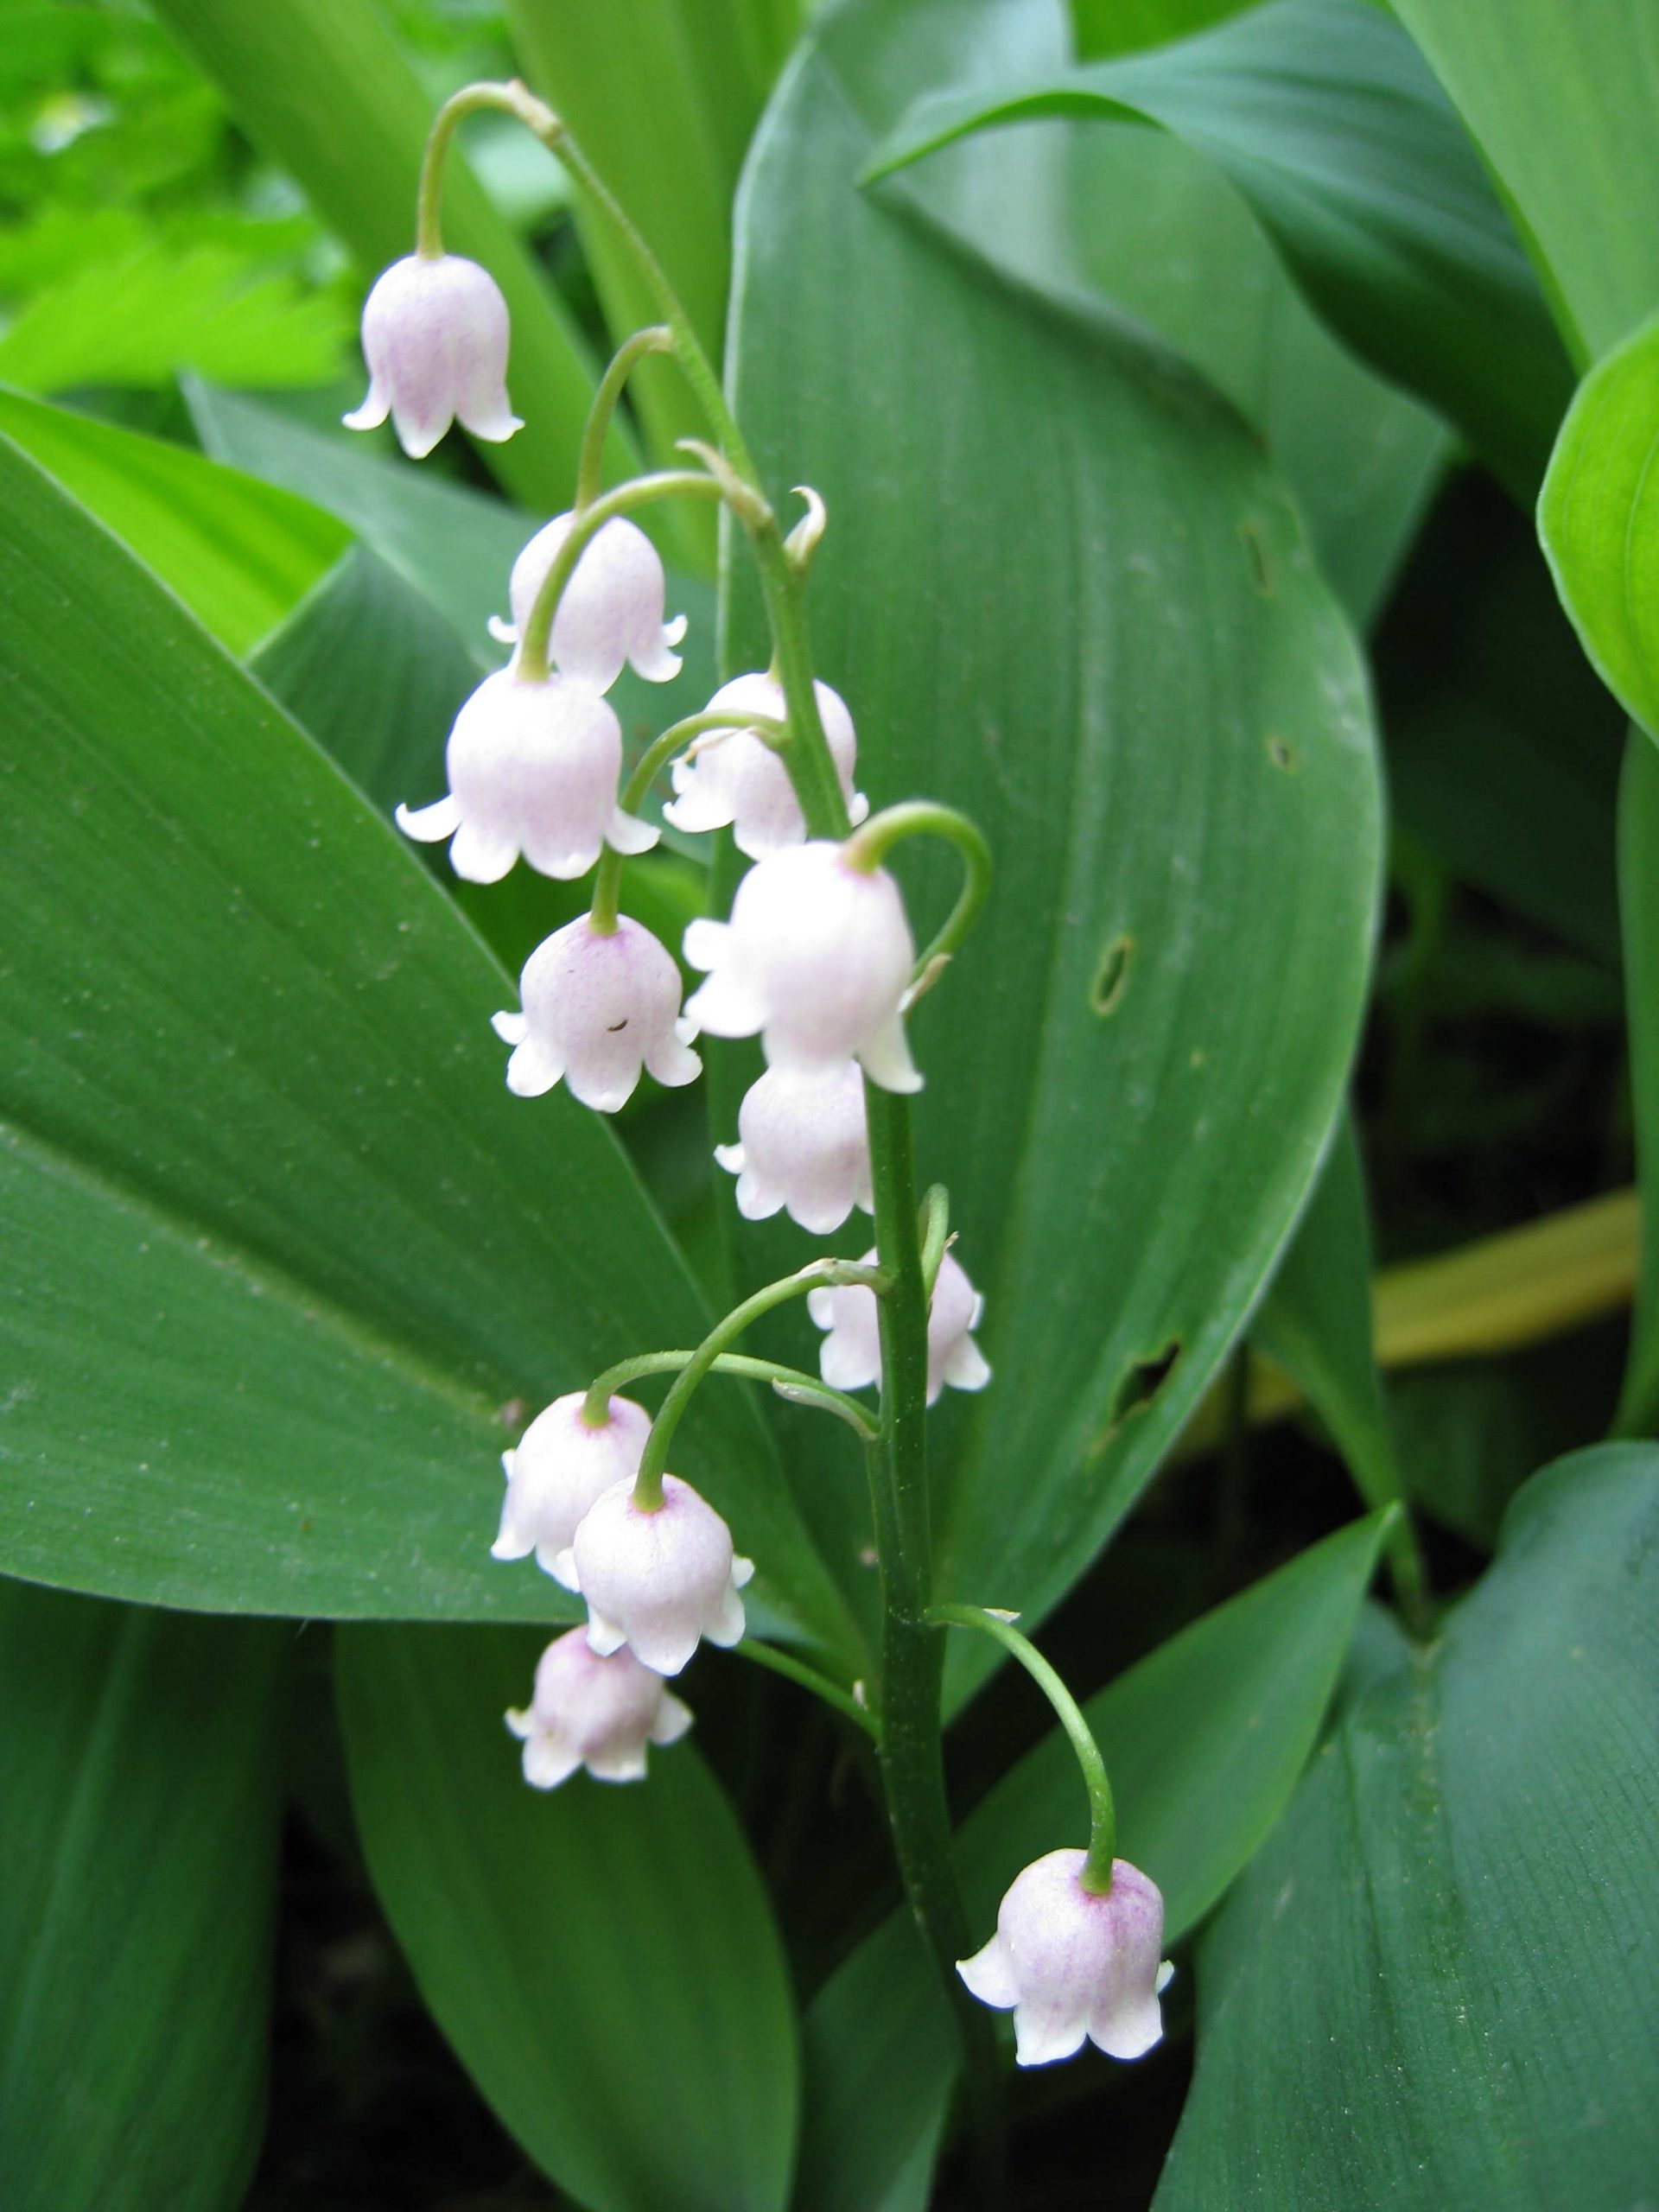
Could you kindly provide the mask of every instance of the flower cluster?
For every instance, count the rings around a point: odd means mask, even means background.
[[[647,1073],[670,1087],[696,1078],[696,1038],[758,1039],[766,1065],[738,1109],[737,1141],[715,1147],[746,1218],[785,1213],[816,1236],[879,1209],[872,1149],[869,1087],[900,1095],[922,1089],[906,1027],[908,1007],[952,953],[984,889],[984,841],[962,817],[918,802],[874,817],[855,785],[858,740],[847,702],[805,669],[804,631],[780,618],[824,527],[823,502],[808,490],[808,518],[785,543],[760,493],[726,454],[693,445],[709,474],[664,475],[603,495],[597,487],[607,416],[633,359],[674,346],[734,452],[742,445],[682,315],[675,327],[639,334],[607,372],[585,436],[574,505],[535,532],[505,580],[508,615],[489,626],[512,658],[464,702],[448,737],[444,795],[396,817],[410,839],[447,842],[456,875],[491,884],[519,862],[559,880],[598,872],[589,911],[546,938],[522,969],[518,1007],[495,1014],[510,1090],[529,1099],[563,1084],[582,1105],[615,1114]],[[493,1554],[535,1565],[586,1602],[588,1618],[543,1652],[529,1707],[507,1713],[531,1784],[552,1789],[581,1768],[603,1782],[642,1778],[650,1745],[673,1743],[693,1717],[668,1688],[703,1641],[730,1648],[746,1633],[743,1590],[753,1572],[719,1511],[664,1465],[683,1403],[750,1319],[804,1291],[819,1330],[821,1382],[761,1363],[739,1363],[877,1433],[842,1394],[883,1383],[880,1300],[896,1282],[874,1249],[861,1262],[819,1261],[746,1300],[691,1354],[645,1355],[548,1404],[502,1460],[507,1484]],[[1096,1810],[1090,1851],[1055,1851],[1021,1873],[1004,1898],[995,1937],[959,1971],[985,2004],[1013,2009],[1020,2063],[1068,2056],[1087,2037],[1118,2057],[1136,2056],[1159,2038],[1162,1902],[1153,1883],[1111,1853],[1109,1795],[1097,1752],[1065,1688],[1000,1615],[943,1607],[931,1621],[991,1627],[1046,1682],[1080,1751]],[[458,94],[438,120],[423,178],[419,248],[374,285],[362,319],[371,387],[353,427],[392,423],[408,454],[423,456],[457,419],[477,436],[503,440],[520,426],[507,397],[508,310],[488,273],[437,245],[437,172],[453,123],[476,105],[507,106],[573,158],[562,125],[518,86]],[[625,783],[621,725],[607,696],[626,668],[658,684],[679,676],[684,618],[669,619],[663,562],[626,511],[675,490],[725,499],[772,560],[774,666],[739,675],[656,742]],[[702,981],[683,1008],[681,969],[667,947],[618,907],[621,862],[658,842],[640,809],[660,769],[672,780],[663,817],[678,833],[725,830],[749,862],[726,917],[692,921],[681,950]],[[974,1338],[983,1303],[949,1245],[943,1192],[924,1205],[925,1255],[907,1243],[912,1288],[927,1294],[925,1398],[984,1387],[991,1372]],[[957,914],[920,962],[898,883],[881,862],[894,842],[926,831],[956,841],[969,877]],[[677,1367],[680,1373],[655,1421],[611,1382]],[[861,1703],[826,1685],[856,1717],[880,1725]]]

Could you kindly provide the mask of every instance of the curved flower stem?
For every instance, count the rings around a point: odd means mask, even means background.
[[[726,1347],[752,1323],[779,1305],[818,1287],[857,1284],[872,1289],[881,1304],[890,1286],[881,1268],[832,1258],[816,1262],[760,1289],[732,1310],[711,1332],[678,1373],[652,1423],[634,1480],[633,1500],[640,1510],[655,1511],[662,1503],[662,1480],[671,1437],[694,1392]],[[596,1419],[608,1397],[607,1376],[602,1376],[591,1386],[582,1417]]]
[[[709,1370],[736,1378],[766,1382],[794,1402],[833,1414],[851,1426],[865,1440],[874,1440],[878,1432],[868,1408],[850,1396],[821,1382],[818,1377],[773,1361],[723,1352],[715,1358]],[[613,1392],[636,1380],[664,1373],[678,1373],[699,1356],[696,1350],[677,1350],[639,1355],[616,1363],[594,1380],[587,1395],[582,1418],[591,1426],[604,1426],[606,1407]]]
[[[1095,1895],[1106,1895],[1111,1887],[1116,1845],[1116,1816],[1113,1797],[1103,1760],[1083,1712],[1057,1670],[1007,1617],[994,1611],[950,1603],[934,1607],[930,1617],[935,1625],[973,1628],[992,1637],[1021,1664],[1046,1695],[1077,1755],[1090,1806],[1090,1837],[1086,1861],[1079,1879],[1082,1888]]]
[[[975,823],[957,810],[935,802],[910,801],[888,808],[870,818],[847,840],[844,855],[847,865],[863,871],[874,870],[897,843],[918,835],[940,837],[955,845],[964,865],[964,882],[955,906],[943,927],[918,960],[911,994],[912,1000],[936,978],[938,972],[963,943],[988,893],[993,865],[988,844]]]
[[[515,658],[520,674],[530,682],[547,680],[551,631],[560,601],[588,542],[611,519],[662,499],[677,497],[721,499],[724,495],[719,481],[701,471],[663,471],[636,478],[601,497],[573,516],[570,527],[539,589],[520,636]]]
[[[734,1648],[734,1652],[807,1688],[857,1724],[868,1734],[879,1743],[881,1731],[876,1716],[853,1694],[804,1662],[752,1637],[746,1637]]]
[[[623,788],[618,804],[624,813],[636,813],[659,771],[696,736],[709,731],[755,728],[770,741],[785,735],[785,726],[766,716],[736,709],[709,709],[671,725],[648,747]],[[601,855],[596,875],[589,918],[590,930],[604,936],[615,931],[624,857],[607,844]]]
[[[577,513],[600,498],[603,485],[602,468],[604,451],[615,408],[631,372],[639,360],[652,354],[673,351],[674,334],[664,326],[652,326],[635,334],[617,352],[601,380],[582,434],[579,452],[574,508]]]

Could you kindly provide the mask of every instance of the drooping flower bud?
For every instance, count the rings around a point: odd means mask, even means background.
[[[798,1224],[815,1235],[826,1235],[841,1226],[855,1205],[873,1212],[871,1169],[861,1077],[855,1064],[848,1062],[827,1070],[770,1067],[747,1092],[739,1110],[739,1143],[715,1147],[715,1159],[738,1179],[736,1198],[740,1211],[748,1219],[765,1219],[784,1208]]]
[[[507,1086],[518,1096],[538,1096],[563,1079],[579,1102],[601,1112],[616,1112],[633,1093],[643,1068],[668,1088],[690,1084],[701,1071],[701,1059],[690,1047],[696,1027],[680,1014],[681,979],[673,958],[648,929],[623,915],[612,932],[596,931],[585,914],[552,934],[531,953],[520,978],[522,1013],[498,1012],[492,1023],[499,1037],[514,1047],[506,1071]]]
[[[783,760],[757,729],[711,730],[697,740],[690,754],[674,761],[671,774],[677,797],[664,808],[665,818],[684,832],[705,831],[732,825],[738,849],[753,860],[805,840],[805,823]],[[868,815],[868,800],[852,790],[857,744],[852,718],[843,701],[829,685],[820,681],[814,687],[822,723],[852,823],[858,824]],[[782,686],[768,675],[752,671],[721,686],[709,703],[709,709],[748,711],[778,722],[785,719],[786,707]]]
[[[458,876],[485,884],[505,877],[521,852],[534,869],[559,880],[575,880],[593,867],[606,842],[625,855],[643,852],[657,842],[657,830],[620,810],[616,798],[622,748],[620,724],[606,702],[582,685],[556,677],[537,682],[522,677],[515,664],[486,677],[462,705],[448,741],[446,759],[450,791],[446,798],[416,811],[400,804],[395,820],[408,836],[427,843],[451,837],[450,861]]]
[[[1114,1859],[1112,1887],[1106,1895],[1093,1895],[1080,1885],[1087,1853],[1076,1848],[1052,1851],[1025,1869],[1008,1889],[999,1909],[996,1934],[980,1952],[957,1967],[971,1994],[992,2008],[1014,2010],[1017,2061],[1022,2067],[1046,2064],[1075,2055],[1087,2037],[1109,2056],[1126,2060],[1140,2057],[1161,2038],[1160,1995],[1174,1969],[1160,1959],[1164,1918],[1162,1894],[1147,1877],[1123,1859]]]
[[[969,1333],[980,1321],[984,1302],[952,1254],[947,1251],[942,1259],[929,1310],[927,1403],[932,1406],[946,1384],[967,1391],[978,1391],[989,1382],[991,1370]],[[875,1294],[862,1285],[817,1287],[808,1294],[808,1309],[811,1320],[827,1333],[820,1350],[820,1370],[824,1382],[839,1389],[855,1389],[881,1382],[881,1357]],[[878,1256],[874,1250],[865,1255],[865,1264],[874,1264]]]
[[[600,1495],[619,1480],[632,1478],[652,1427],[649,1414],[634,1402],[615,1395],[608,1400],[608,1419],[592,1426],[582,1417],[587,1394],[577,1391],[556,1399],[532,1420],[517,1447],[501,1455],[508,1485],[493,1556],[512,1561],[535,1553],[539,1567],[552,1575],[557,1556],[569,1547],[579,1522]]]
[[[753,1561],[734,1555],[728,1525],[691,1485],[670,1474],[663,1476],[661,1508],[649,1512],[635,1503],[632,1482],[618,1483],[599,1498],[577,1529],[571,1549],[556,1564],[557,1579],[586,1599],[589,1607],[588,1639],[594,1651],[606,1656],[626,1643],[645,1666],[665,1676],[679,1673],[703,1637],[722,1648],[734,1645],[745,1632],[745,1610],[739,1592],[753,1574]]]
[[[563,676],[600,693],[607,692],[629,662],[644,679],[666,683],[677,675],[683,664],[672,649],[684,638],[686,617],[664,621],[665,578],[662,560],[646,535],[627,518],[618,516],[601,526],[584,549],[560,599],[550,635],[551,662]],[[570,530],[573,516],[568,512],[550,522],[528,542],[515,560],[509,583],[512,623],[493,617],[488,627],[499,642],[514,644],[524,629],[539,592]]]
[[[817,840],[772,853],[749,870],[738,887],[728,923],[696,919],[687,927],[683,947],[688,963],[709,973],[687,1008],[701,1027],[720,1037],[760,1035],[767,1061],[776,1066],[823,1069],[855,1057],[875,1082],[892,1091],[916,1091],[923,1083],[911,1059],[900,1007],[914,963],[914,945],[896,883],[885,869],[861,870],[846,863],[840,844]]]
[[[507,305],[494,279],[480,264],[464,257],[447,254],[433,257],[409,256],[391,264],[375,283],[362,310],[362,344],[371,378],[362,406],[342,418],[354,430],[378,428],[391,415],[403,449],[412,458],[422,459],[435,448],[456,417],[473,435],[489,442],[504,442],[523,425],[512,410],[505,384],[510,333]]]
[[[537,1667],[531,1707],[527,1711],[508,1710],[506,1726],[524,1742],[523,1767],[525,1780],[537,1789],[555,1789],[582,1764],[597,1781],[624,1782],[643,1779],[647,1772],[647,1745],[666,1745],[678,1739],[693,1725],[691,1711],[668,1690],[660,1675],[645,1668],[626,1648],[604,1657],[593,1651],[586,1630],[577,1627],[548,1645]]]

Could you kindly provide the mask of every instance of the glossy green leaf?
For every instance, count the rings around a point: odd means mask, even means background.
[[[1372,1259],[1370,1220],[1363,1172],[1351,1118],[1344,1117],[1296,1234],[1251,1325],[1252,1339],[1296,1384],[1327,1427],[1366,1503],[1379,1508],[1402,1499],[1403,1486],[1374,1354],[1371,1291]],[[1409,1541],[1395,1552],[1396,1561],[1409,1561]]]
[[[595,1783],[582,1774],[549,1795],[528,1788],[501,1714],[528,1701],[537,1641],[501,1631],[372,1627],[340,1635],[339,1681],[354,1805],[374,1884],[431,2011],[494,2110],[543,2171],[590,2212],[783,2212],[793,2162],[798,2091],[796,2028],[785,1961],[767,1899],[734,1815],[690,1743],[652,1752],[647,1782],[632,1788]]]
[[[228,104],[266,154],[288,170],[356,259],[366,283],[385,265],[412,251],[416,183],[434,106],[376,0],[157,0],[159,16],[222,92]],[[505,443],[479,448],[498,480],[524,502],[554,511],[568,503],[577,447],[592,392],[593,368],[588,348],[505,219],[495,210],[456,149],[447,165],[443,207],[446,246],[486,264],[501,287],[513,322],[510,386],[518,397],[525,427]],[[626,441],[619,430],[614,450],[619,463],[626,458]]]
[[[243,654],[276,627],[337,560],[350,542],[348,531],[331,517],[303,500],[173,445],[0,389],[0,428],[156,571],[231,652]]]
[[[691,1281],[604,1124],[560,1094],[528,1110],[505,1091],[487,1018],[512,988],[420,864],[271,701],[124,551],[14,449],[0,448],[0,587],[14,618],[6,642],[10,952],[0,1075],[9,1231],[7,1482],[0,1490],[0,1561],[9,1571],[112,1594],[226,1610],[343,1615],[569,1617],[572,1602],[542,1573],[490,1560],[507,1405],[532,1408],[628,1350],[696,1339],[707,1323]],[[709,1489],[764,1567],[765,1599],[833,1638],[841,1611],[783,1491],[758,1419],[732,1389],[711,1394],[685,1432],[686,1474]]]
[[[1539,533],[1560,597],[1591,663],[1623,706],[1659,744],[1659,493],[1652,467],[1659,441],[1659,319],[1599,361],[1582,383],[1560,430],[1538,505]]]
[[[80,385],[165,385],[181,364],[227,383],[258,387],[324,384],[340,373],[351,334],[334,298],[304,292],[289,274],[260,269],[233,246],[207,243],[176,249],[151,240],[131,252],[72,270],[35,292],[0,335],[0,379],[38,391],[56,392]]]
[[[1179,1942],[1213,1905],[1267,1836],[1294,1790],[1331,1697],[1378,1553],[1383,1522],[1376,1516],[1345,1529],[1180,1633],[1086,1703],[1086,1713],[1108,1763],[1118,1808],[1122,1853],[1154,1876],[1166,1896],[1167,1941]],[[806,2014],[808,2098],[802,2160],[801,2212],[860,2212],[892,2186],[938,2131],[955,2072],[954,2037],[911,1923],[897,1915],[864,1942],[828,1982]],[[1086,1834],[1087,1808],[1073,1752],[1056,1730],[1006,1776],[962,1828],[958,1861],[975,1928],[993,1925],[999,1897],[1024,1863]]]
[[[1619,888],[1624,933],[1632,1095],[1643,1210],[1640,1275],[1618,1422],[1625,1431],[1649,1430],[1659,1416],[1659,755],[1646,735],[1634,731],[1628,744],[1619,801]]]
[[[931,92],[918,102],[875,153],[880,175],[976,130],[1044,116],[1139,118],[1166,128],[1215,162],[1247,198],[1319,310],[1362,355],[1433,404],[1467,432],[1512,484],[1535,484],[1571,384],[1567,365],[1522,251],[1455,116],[1409,41],[1383,12],[1360,0],[1272,0],[1198,37],[1148,54],[1088,64],[1026,86]]]
[[[1294,513],[1251,437],[1187,374],[1113,325],[1035,314],[855,186],[884,117],[858,103],[907,97],[900,70],[938,76],[946,24],[927,16],[891,44],[891,14],[864,5],[832,16],[763,124],[744,192],[735,337],[739,407],[770,474],[822,491],[831,524],[813,573],[813,628],[823,676],[843,690],[861,728],[861,777],[877,805],[920,791],[979,816],[996,851],[997,886],[970,947],[915,1014],[920,1173],[950,1188],[963,1265],[989,1295],[982,1338],[997,1378],[982,1397],[939,1409],[943,1588],[1039,1616],[1068,1586],[1133,1503],[1253,1302],[1307,1189],[1340,1098],[1366,977],[1377,877],[1376,784],[1364,695],[1351,639],[1309,559]],[[923,930],[953,880],[944,861],[900,860]],[[760,650],[747,596],[734,610],[736,654]]]
[[[263,2118],[280,1770],[274,1741],[281,1632],[267,1624],[232,1623],[112,1605],[0,1581],[0,2199],[11,2212],[221,2212],[238,2204],[257,2151]]]
[[[1318,2206],[1331,2212],[1444,2212],[1448,2206],[1627,2207],[1642,2203],[1659,2168],[1659,2107],[1651,2094],[1659,2017],[1659,1795],[1652,1751],[1659,1697],[1659,1451],[1619,1445],[1577,1453],[1535,1478],[1510,1509],[1500,1560],[1452,1617],[1431,1652],[1404,1655],[1358,1695],[1200,1951],[1198,2072],[1156,2204],[1161,2212]]]
[[[1625,336],[1659,299],[1659,238],[1649,212],[1659,199],[1659,17],[1644,0],[1393,0],[1395,9],[1470,127],[1511,206],[1546,284],[1569,350],[1582,366]]]

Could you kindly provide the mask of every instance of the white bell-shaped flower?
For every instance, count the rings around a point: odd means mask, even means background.
[[[625,854],[639,854],[656,844],[658,832],[616,804],[622,749],[620,724],[607,702],[583,686],[554,676],[540,682],[524,678],[513,664],[486,677],[465,702],[453,727],[446,749],[449,795],[418,810],[400,804],[394,817],[405,835],[424,843],[451,838],[450,861],[458,876],[485,884],[505,877],[521,852],[537,871],[558,880],[575,880],[592,868],[605,842]]]
[[[535,1554],[539,1566],[551,1575],[557,1556],[569,1547],[579,1522],[600,1495],[619,1480],[632,1478],[652,1427],[649,1414],[634,1402],[615,1395],[608,1400],[608,1418],[600,1425],[584,1420],[585,1392],[561,1395],[534,1418],[516,1448],[501,1454],[507,1487],[493,1556],[512,1561]]]
[[[836,842],[815,841],[773,852],[750,869],[737,887],[729,923],[699,918],[688,926],[683,942],[687,961],[709,974],[686,1009],[702,1029],[723,1038],[760,1034],[766,1059],[772,1065],[823,1069],[855,1057],[875,1082],[893,1091],[916,1091],[923,1083],[911,1059],[900,1007],[914,966],[914,944],[897,886],[885,869],[861,870],[849,865]]]
[[[583,550],[560,599],[550,635],[550,658],[561,674],[601,693],[608,690],[628,663],[645,680],[665,683],[678,674],[683,663],[673,650],[686,632],[683,614],[665,622],[665,577],[662,560],[646,534],[627,518],[617,516],[600,528]],[[492,618],[490,632],[500,643],[515,643],[526,626],[537,598],[569,531],[573,518],[568,512],[550,522],[530,540],[515,560],[509,583],[512,621]]]
[[[981,1319],[984,1302],[950,1251],[943,1255],[929,1310],[927,1404],[934,1404],[946,1384],[967,1391],[978,1391],[988,1382],[992,1372],[970,1334]],[[863,1285],[820,1286],[807,1294],[808,1311],[814,1323],[827,1332],[820,1351],[820,1370],[824,1382],[839,1389],[854,1389],[880,1382],[882,1364],[875,1294]],[[864,1264],[875,1264],[878,1255],[873,1250],[864,1255]]]
[[[706,732],[671,767],[676,798],[664,808],[665,818],[683,832],[706,831],[731,825],[738,849],[753,860],[805,840],[804,819],[782,760],[756,728]],[[868,799],[853,790],[857,742],[851,715],[839,695],[823,682],[814,685],[821,720],[851,822],[857,825],[868,815]],[[779,722],[785,719],[786,705],[781,685],[767,674],[751,671],[722,686],[709,702],[709,709],[747,711]]]
[[[555,1567],[559,1580],[584,1597],[589,1607],[588,1639],[594,1651],[606,1656],[626,1643],[645,1666],[665,1676],[680,1672],[703,1637],[722,1648],[734,1645],[745,1632],[745,1610],[739,1592],[753,1574],[753,1561],[734,1555],[728,1525],[690,1484],[665,1473],[661,1507],[650,1512],[636,1503],[632,1482],[620,1483],[601,1496],[577,1529],[572,1546]]]
[[[1144,1873],[1122,1859],[1114,1859],[1112,1887],[1103,1897],[1084,1890],[1080,1878],[1088,1854],[1076,1848],[1052,1851],[1018,1875],[1001,1903],[995,1936],[976,1956],[958,1963],[958,1971],[972,1994],[990,2007],[1014,2010],[1017,2061],[1022,2067],[1046,2064],[1075,2055],[1087,2037],[1111,2057],[1139,2058],[1161,2038],[1160,1996],[1174,1969],[1160,1958],[1165,1911],[1160,1890]]]
[[[815,1235],[827,1235],[843,1224],[855,1205],[874,1211],[869,1151],[861,1077],[855,1064],[849,1061],[827,1070],[770,1067],[747,1091],[739,1109],[739,1143],[715,1147],[715,1160],[738,1178],[736,1197],[740,1211],[748,1219],[766,1219],[784,1208],[798,1224]]]
[[[553,933],[532,952],[520,976],[522,1013],[503,1011],[492,1019],[498,1037],[515,1047],[505,1071],[508,1087],[518,1096],[540,1096],[563,1079],[580,1103],[601,1112],[615,1112],[631,1097],[644,1068],[665,1086],[678,1087],[696,1078],[702,1061],[690,1047],[697,1031],[680,1013],[681,975],[671,955],[645,926],[623,915],[609,933],[593,929],[591,915],[584,915]]]
[[[507,1711],[506,1726],[524,1742],[523,1767],[525,1780],[540,1789],[555,1789],[582,1764],[597,1781],[624,1782],[643,1779],[647,1772],[647,1745],[666,1745],[682,1737],[692,1725],[691,1711],[669,1691],[661,1675],[643,1666],[626,1648],[603,1657],[593,1650],[586,1630],[577,1627],[549,1644],[537,1667],[531,1708]]]
[[[523,425],[512,412],[505,385],[511,331],[507,305],[494,279],[480,264],[462,256],[445,255],[400,258],[381,275],[368,295],[362,315],[362,345],[371,378],[362,406],[342,418],[354,430],[378,428],[391,414],[399,442],[410,458],[422,459],[435,448],[456,417],[473,435],[489,442],[504,442]]]

